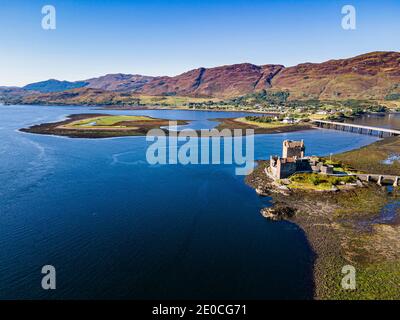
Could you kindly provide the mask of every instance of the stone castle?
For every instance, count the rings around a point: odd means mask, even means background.
[[[333,166],[325,165],[321,162],[319,162],[319,157],[305,157],[305,145],[303,140],[299,141],[284,140],[283,143],[282,157],[275,156],[271,156],[270,161],[270,165],[266,172],[275,179],[285,179],[296,173],[305,172],[313,172],[327,174],[333,174]]]

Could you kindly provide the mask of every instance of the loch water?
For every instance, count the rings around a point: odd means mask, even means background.
[[[218,122],[209,119],[240,116],[245,114],[221,112],[157,110],[123,111],[98,110],[94,108],[66,106],[61,107],[41,106],[0,106],[0,299],[22,298],[27,299],[88,299],[92,298],[149,299],[199,298],[250,299],[312,299],[313,289],[312,270],[313,254],[302,230],[290,222],[270,222],[261,216],[260,209],[270,204],[268,198],[258,197],[254,191],[244,183],[244,177],[235,175],[235,165],[150,165],[146,160],[146,151],[150,143],[143,137],[128,137],[105,139],[79,139],[24,133],[17,130],[38,123],[58,121],[70,114],[96,113],[147,115],[160,118],[190,120],[190,128],[213,128]],[[327,155],[352,149],[371,143],[378,138],[369,136],[321,129],[283,134],[259,135],[255,137],[255,159],[268,159],[271,154],[280,154],[283,139],[305,139],[308,154]],[[41,267],[52,264],[57,270],[57,289],[45,291],[41,287]]]

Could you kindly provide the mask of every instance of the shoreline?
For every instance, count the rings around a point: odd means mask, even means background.
[[[122,111],[127,110],[127,111],[131,110],[135,111],[136,110],[161,110],[184,111],[191,111],[214,112],[221,112],[244,113],[252,113],[257,114],[274,115],[278,115],[282,113],[278,112],[270,111],[249,110],[226,109],[217,109],[195,108],[197,109],[186,107],[159,107],[153,106],[145,107],[147,106],[139,107],[119,107],[121,108],[110,106],[96,106],[98,107],[102,110],[113,110]]]
[[[299,226],[304,232],[315,257],[313,262],[314,294],[314,299],[367,299],[371,298],[396,299],[400,298],[400,286],[392,284],[400,282],[400,215],[397,209],[392,213],[391,219],[386,220],[381,217],[384,210],[390,203],[399,202],[400,192],[395,188],[391,191],[372,183],[351,190],[322,192],[300,190],[292,191],[286,194],[278,190],[271,185],[272,181],[263,172],[269,161],[259,161],[257,167],[252,174],[246,177],[245,183],[254,189],[262,196],[268,196],[272,198],[272,206],[262,210],[279,212],[282,214],[276,218],[292,222]],[[357,273],[357,289],[353,291],[348,291],[341,288],[342,268],[345,264],[355,266]],[[342,154],[355,153],[358,159],[357,151],[363,149],[367,154],[386,139]],[[388,283],[382,281],[382,277],[395,279]],[[387,144],[391,143],[390,138]]]
[[[362,269],[372,268],[373,272],[379,272],[378,267],[384,270],[388,268],[400,269],[400,245],[395,238],[400,235],[399,216],[390,223],[370,223],[368,219],[377,215],[386,204],[395,198],[388,197],[387,192],[375,186],[369,188],[360,189],[361,193],[349,192],[345,194],[341,193],[318,193],[304,192],[297,192],[293,198],[279,194],[271,195],[275,205],[283,204],[292,206],[298,211],[306,209],[306,211],[286,219],[296,224],[302,229],[307,238],[315,256],[313,267],[316,299],[342,299],[365,298],[365,292],[357,292],[353,293],[343,292],[338,287],[342,275],[340,271],[342,266],[350,264]],[[356,198],[361,198],[365,203],[355,202],[360,205],[360,209],[367,210],[367,214],[358,212],[355,217],[351,217],[349,221],[342,221],[349,219],[345,215],[350,213],[341,213],[337,216],[337,212],[340,208],[339,204],[347,204],[352,210],[351,204]],[[379,242],[380,249],[366,247],[375,254],[370,253],[366,256],[356,248],[352,248],[352,241],[362,242],[362,250],[371,240]],[[357,152],[366,149],[367,154],[371,147],[383,142],[398,140],[397,138],[387,138],[364,147],[332,156],[335,158],[341,155]],[[371,255],[380,256],[381,251],[389,252],[396,259],[384,260],[372,260]],[[382,242],[386,242],[389,236],[394,237],[394,249],[386,247]],[[361,222],[367,222],[372,231],[357,230]],[[80,114],[72,116],[85,116],[89,118],[103,115],[101,114]],[[48,125],[59,126],[60,122],[56,123],[42,124],[37,126]],[[368,199],[372,197],[375,207],[369,209],[371,203]],[[365,264],[364,259],[371,260],[371,264]],[[62,122],[70,122],[72,115]],[[396,292],[394,297],[400,297],[400,293]],[[380,295],[385,298],[391,298],[391,296]],[[327,273],[330,278],[326,281]],[[41,134],[52,134],[47,132]],[[331,219],[330,215],[334,215]]]
[[[58,107],[82,107],[95,108],[98,110],[104,110],[127,111],[155,110],[161,110],[184,111],[192,111],[215,112],[221,112],[244,113],[249,113],[271,115],[279,115],[283,113],[275,111],[263,111],[252,109],[241,110],[235,109],[220,109],[194,108],[179,106],[120,106],[116,105],[88,104],[47,104],[43,103],[37,104],[19,103],[17,104],[5,104],[2,106],[13,106],[17,105],[24,106],[35,106]]]
[[[158,128],[164,131],[164,134],[169,135],[169,130],[162,128],[168,125],[169,120],[151,118],[157,121],[153,126],[144,125],[139,123],[135,129],[111,127],[107,128],[68,128],[67,126],[75,121],[88,119],[103,116],[116,116],[105,114],[73,114],[68,116],[63,120],[55,122],[44,123],[31,126],[27,128],[22,128],[18,130],[26,133],[51,135],[60,136],[64,136],[72,138],[93,138],[91,139],[102,138],[120,137],[131,136],[145,136],[150,129]],[[254,130],[254,134],[274,134],[287,132],[291,132],[316,129],[309,124],[299,125],[290,125],[273,128],[263,128],[255,125],[247,124],[236,121],[236,118],[213,118],[207,120],[219,122],[214,129],[219,130],[228,129],[232,130],[237,129],[245,130],[250,129]],[[183,120],[174,120],[180,125],[187,125],[191,121]],[[196,130],[198,135],[202,130]]]
[[[168,130],[161,128],[167,125],[169,120],[163,119],[159,119],[148,117],[154,121],[144,123],[143,121],[131,121],[134,126],[118,127],[114,127],[110,126],[105,128],[92,128],[94,127],[88,128],[83,127],[77,128],[68,128],[68,125],[80,120],[86,120],[98,117],[103,117],[114,116],[107,114],[75,114],[67,116],[66,119],[59,121],[39,124],[24,128],[18,130],[26,133],[59,136],[74,138],[85,138],[94,139],[109,138],[133,136],[145,136],[150,129],[158,129],[163,130],[164,134],[168,134]],[[176,120],[178,125],[186,125],[189,123],[184,120]]]
[[[16,105],[27,106],[68,107],[86,107],[97,108],[100,110],[110,110],[125,111],[133,110],[131,111],[140,110],[173,110],[194,111],[217,112],[250,113],[272,115],[277,115],[282,114],[285,112],[273,111],[263,111],[256,109],[239,109],[204,108],[193,108],[186,106],[174,106],[172,105],[168,106],[146,105],[135,106],[131,105],[115,105],[93,104],[80,104],[48,103],[40,102],[42,103],[23,103],[19,103],[13,104],[5,103],[7,104],[0,104],[0,106],[12,106]],[[400,114],[400,112],[393,109],[389,109],[381,112],[368,111],[354,116],[352,117],[357,118],[368,115]],[[344,121],[347,118],[343,118]]]
[[[220,119],[214,119],[220,122],[218,126],[215,126],[217,130],[229,129],[231,130],[236,129],[240,129],[244,130],[249,129],[253,129],[255,134],[277,134],[282,133],[302,131],[309,130],[313,130],[317,129],[310,124],[299,124],[287,125],[274,128],[268,128],[257,126],[258,125],[248,124],[243,122],[237,121],[237,118],[222,118]],[[209,120],[214,120],[213,118]]]

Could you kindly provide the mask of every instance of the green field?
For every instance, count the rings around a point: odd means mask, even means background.
[[[70,127],[74,128],[81,127],[89,128],[94,127],[96,128],[101,127],[125,127],[123,126],[117,126],[115,125],[121,122],[132,121],[154,121],[155,119],[149,117],[143,116],[117,116],[112,115],[108,116],[103,116],[99,117],[89,118],[82,120],[75,121],[67,125],[66,127]]]
[[[315,173],[299,173],[290,177],[290,181],[289,188],[309,190],[330,190],[337,185],[349,183],[354,183],[357,179],[353,176],[345,176],[341,177],[324,175]]]
[[[396,156],[400,154],[400,141],[399,137],[391,137],[377,142],[365,147],[340,154],[332,157],[334,161],[340,162],[357,170],[372,173],[400,175],[400,161],[395,161],[391,164],[386,164],[382,162],[391,156]]]

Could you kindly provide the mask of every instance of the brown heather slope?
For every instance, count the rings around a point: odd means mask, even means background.
[[[212,68],[198,68],[173,77],[152,77],[125,75],[108,75],[104,77],[86,80],[91,88],[119,91],[131,91],[142,94],[151,95],[172,95],[198,97],[206,97],[227,98],[244,95],[265,89],[271,89],[275,91],[290,91],[290,100],[305,100],[309,99],[330,100],[361,99],[383,99],[390,94],[400,94],[400,52],[373,52],[347,59],[333,60],[321,63],[306,63],[286,68],[281,65],[269,65],[259,66],[247,63],[223,66]]]
[[[136,105],[139,103],[139,99],[134,93],[129,93],[87,88],[79,88],[61,92],[40,93],[27,96],[22,98],[22,101],[16,101],[13,103],[33,104],[56,105]]]
[[[323,100],[366,99],[384,99],[388,94],[400,93],[400,53],[396,52],[373,52],[348,59],[332,60],[320,64],[312,63],[305,63],[283,69],[272,81],[272,86],[275,90],[290,91],[290,100],[316,99]]]
[[[13,99],[17,97],[22,97],[26,95],[37,93],[33,91],[29,92],[21,88],[17,87],[6,87],[0,86],[0,100],[1,98],[6,99]]]
[[[281,65],[270,65],[258,66],[247,63],[223,66],[212,68],[200,68],[172,77],[151,77],[136,75],[112,74],[83,81],[89,84],[84,88],[46,94],[31,93],[27,98],[22,95],[18,103],[50,104],[54,102],[63,103],[63,97],[77,104],[93,104],[97,103],[114,104],[132,104],[134,99],[139,95],[165,96],[170,95],[193,97],[219,98],[223,99],[241,96],[265,89],[276,91],[286,91],[290,93],[289,100],[307,100],[311,99],[326,100],[370,99],[381,100],[387,98],[400,99],[400,52],[373,52],[348,59],[332,60],[321,63],[306,63],[286,68]]]
[[[134,91],[139,89],[145,84],[154,79],[154,77],[138,75],[123,74],[119,73],[120,74],[108,74],[104,76],[99,77],[86,80],[84,82],[88,83],[87,88],[106,90],[113,91]]]
[[[170,95],[187,96],[224,98],[243,95],[259,90],[271,88],[270,81],[284,67],[280,65],[273,65],[257,66],[249,63],[245,63],[206,69],[202,68],[196,69],[174,77],[164,77],[156,78],[143,86],[138,92],[151,95]]]

